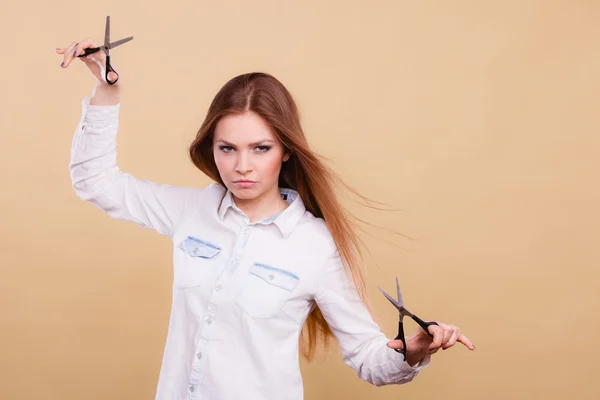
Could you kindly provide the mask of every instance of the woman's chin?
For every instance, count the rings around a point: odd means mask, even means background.
[[[244,188],[234,187],[231,191],[237,198],[246,200],[255,198],[256,197],[256,191],[251,188]]]

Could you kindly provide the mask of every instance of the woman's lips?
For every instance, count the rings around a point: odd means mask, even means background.
[[[237,185],[242,188],[247,188],[252,186],[257,182],[249,181],[237,181],[236,184]]]

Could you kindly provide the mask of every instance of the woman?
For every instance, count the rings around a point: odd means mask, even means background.
[[[243,74],[227,82],[215,97],[189,151],[193,163],[215,182],[202,189],[174,187],[141,180],[121,171],[116,162],[116,139],[122,78],[114,85],[108,85],[104,78],[105,55],[102,51],[80,59],[98,80],[93,93],[82,101],[82,116],[73,140],[70,169],[73,186],[79,197],[96,205],[114,218],[129,221],[172,238],[174,246],[174,276],[172,306],[167,340],[156,395],[156,399],[303,399],[303,388],[299,367],[298,344],[309,361],[313,357],[317,339],[337,338],[345,361],[364,380],[376,386],[409,383],[430,361],[431,354],[461,342],[471,350],[475,348],[456,326],[443,323],[429,328],[433,338],[421,329],[407,340],[407,360],[393,350],[401,348],[402,342],[387,339],[372,318],[366,295],[365,284],[358,265],[361,251],[349,218],[333,194],[336,176],[312,153],[302,131],[295,103],[286,88],[271,75],[260,73]],[[56,51],[63,56],[63,68],[95,43],[88,39]],[[309,338],[306,343],[302,334],[304,325]],[[111,72],[109,80],[114,81],[118,76]]]

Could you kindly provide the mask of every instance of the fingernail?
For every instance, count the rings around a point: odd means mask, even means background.
[[[64,65],[64,60],[61,64],[61,67],[65,66]]]
[[[73,53],[73,56],[75,56],[77,51],[76,49]]]

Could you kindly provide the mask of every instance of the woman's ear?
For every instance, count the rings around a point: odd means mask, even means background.
[[[287,153],[284,154],[283,159],[282,161],[284,162],[288,161],[291,155],[288,151]]]

